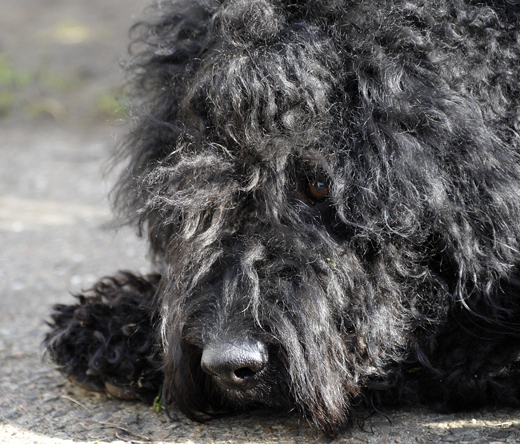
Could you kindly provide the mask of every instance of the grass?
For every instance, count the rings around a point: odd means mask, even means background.
[[[116,120],[123,119],[126,115],[126,109],[124,100],[120,99],[113,93],[101,93],[95,100],[95,105],[94,112],[98,118],[103,117],[107,120]]]
[[[18,104],[20,98],[18,92],[29,87],[32,81],[32,76],[28,72],[17,70],[14,65],[4,57],[0,55],[0,118],[8,116]]]
[[[47,117],[51,117],[57,120],[67,120],[78,96],[88,87],[87,80],[77,77],[67,77],[44,68],[36,72],[32,72],[18,67],[6,57],[0,54],[0,119],[6,119],[12,116],[21,116],[32,120]],[[104,91],[91,98],[88,114],[85,118],[92,120],[113,121],[123,118],[125,114],[124,101],[117,98],[116,91]]]

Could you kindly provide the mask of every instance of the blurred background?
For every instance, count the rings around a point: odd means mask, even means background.
[[[145,6],[147,0],[2,0],[0,19],[0,116],[2,126],[21,122],[56,123],[83,127],[112,122],[123,116],[124,111],[121,93],[122,71],[119,65],[126,55],[129,27]]]
[[[0,241],[0,287],[4,300],[10,299],[3,314],[0,310],[0,327],[14,321],[31,307],[35,311],[27,314],[34,317],[47,315],[50,303],[67,299],[68,291],[78,292],[92,284],[98,277],[125,266],[124,257],[135,257],[142,268],[147,262],[135,249],[140,248],[131,232],[121,237],[135,243],[115,252],[116,259],[107,265],[110,250],[103,247],[114,239],[114,232],[105,228],[112,219],[107,196],[115,177],[102,174],[115,146],[125,133],[124,63],[128,53],[128,30],[147,5],[147,0],[1,0],[0,11]],[[22,314],[14,314],[20,308]]]

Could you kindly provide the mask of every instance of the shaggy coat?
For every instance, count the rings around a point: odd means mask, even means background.
[[[190,416],[202,420],[219,413],[254,407],[297,409],[330,435],[345,428],[350,414],[363,399],[373,404],[396,398],[429,403],[441,409],[474,408],[490,401],[519,406],[520,302],[520,219],[520,27],[517,1],[481,0],[167,0],[156,6],[150,19],[134,27],[133,57],[128,66],[132,95],[132,129],[119,151],[127,165],[116,189],[115,204],[125,222],[136,225],[147,236],[159,275],[140,277],[125,273],[101,281],[77,306],[58,306],[47,342],[55,361],[76,381],[122,395],[121,389],[152,399],[162,382],[166,404],[174,403]],[[225,374],[219,355],[237,361],[231,376]]]

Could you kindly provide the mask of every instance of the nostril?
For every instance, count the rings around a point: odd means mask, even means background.
[[[246,379],[254,376],[258,372],[256,372],[249,368],[245,367],[238,369],[234,371],[235,376],[239,379]]]

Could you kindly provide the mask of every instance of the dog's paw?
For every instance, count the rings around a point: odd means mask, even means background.
[[[103,391],[115,397],[123,399],[134,399],[138,398],[151,402],[159,391],[162,381],[162,373],[160,369],[160,358],[155,345],[155,336],[152,324],[153,312],[153,298],[160,279],[159,274],[140,277],[121,271],[117,276],[103,279],[84,295],[77,296],[79,304],[71,305],[55,305],[51,323],[51,330],[46,336],[44,343],[48,354],[61,371],[75,384],[90,391]]]

